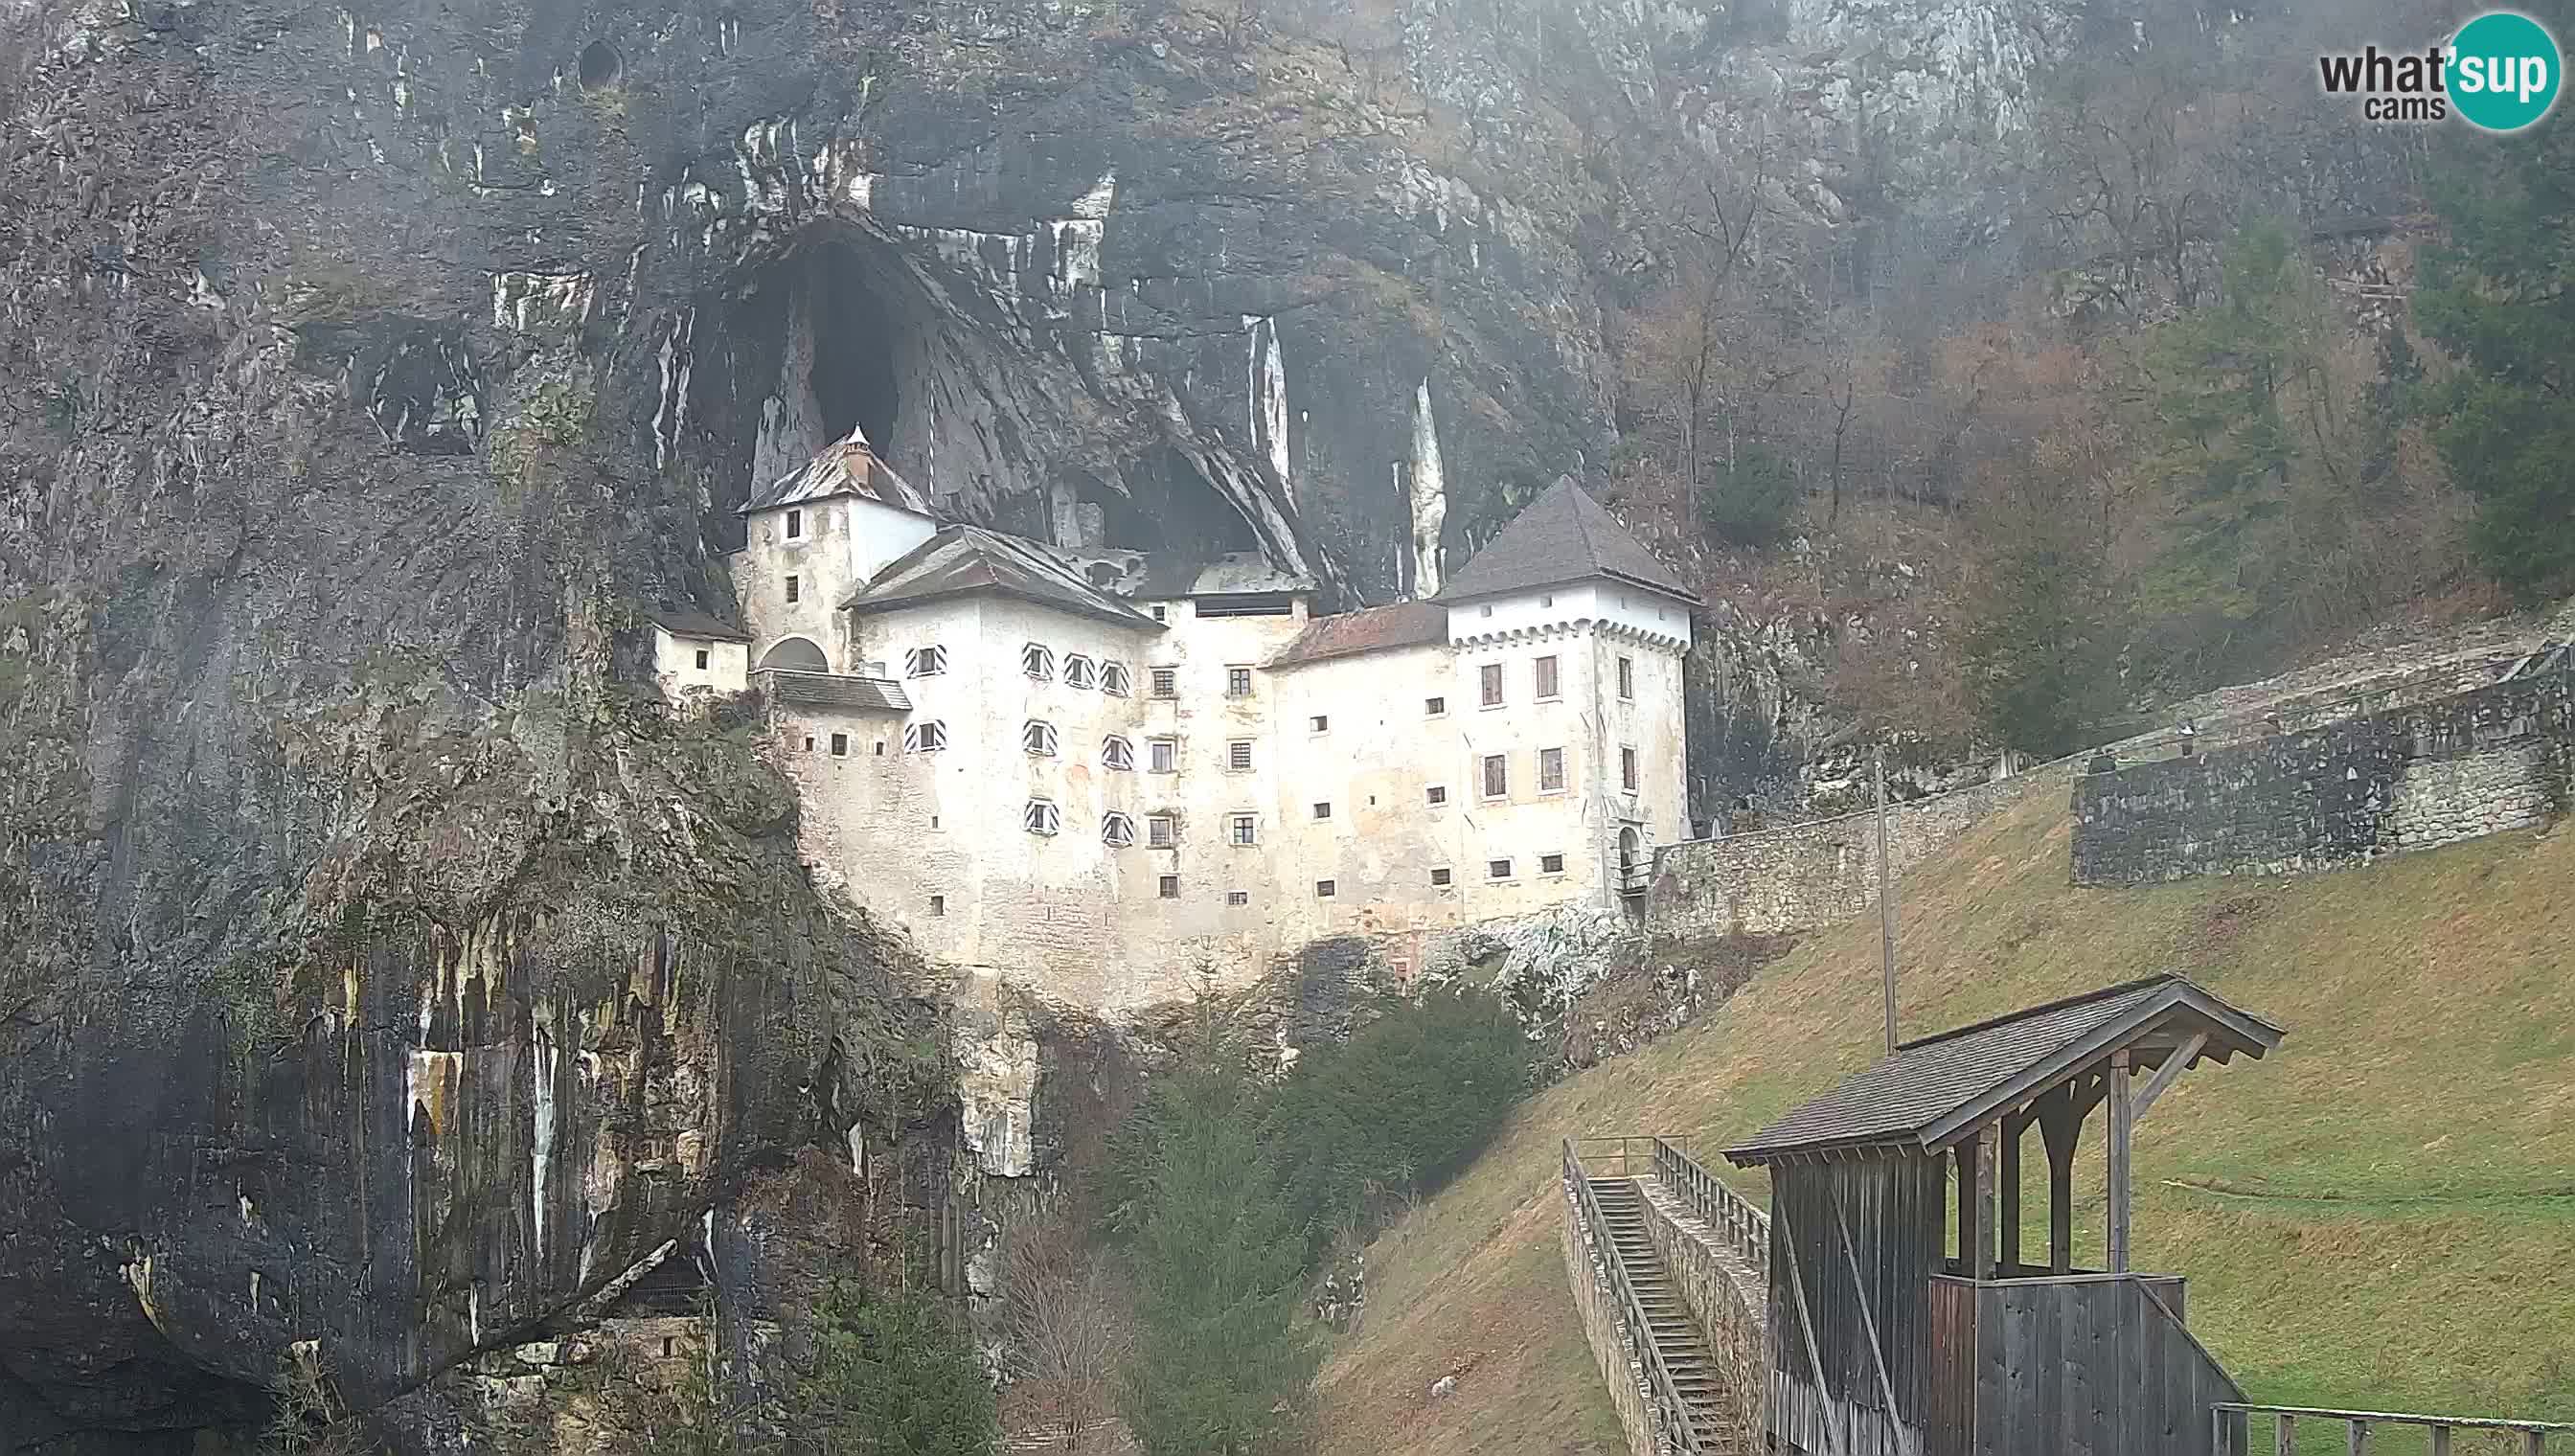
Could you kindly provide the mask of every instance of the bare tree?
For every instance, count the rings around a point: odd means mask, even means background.
[[[1015,1229],[1006,1243],[1006,1307],[1014,1370],[1026,1399],[1043,1412],[1061,1450],[1072,1451],[1114,1412],[1115,1382],[1132,1337],[1128,1309],[1103,1260],[1084,1245],[1069,1219],[1049,1216]]]

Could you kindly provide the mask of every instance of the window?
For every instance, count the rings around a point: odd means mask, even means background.
[[[1060,815],[1056,805],[1051,801],[1043,799],[1030,799],[1024,813],[1024,825],[1029,832],[1042,835],[1055,835],[1060,829]]]
[[[1312,732],[1320,733],[1328,730],[1328,717],[1324,715],[1315,715],[1310,718],[1309,727]],[[701,654],[702,660],[705,654]]]
[[[1553,603],[1553,599],[1551,594],[1542,594],[1540,601],[1541,608],[1551,608]]]
[[[1227,896],[1227,902],[1229,906],[1244,906],[1249,904],[1250,898],[1249,892],[1245,890],[1230,890]]]
[[[944,917],[946,908],[944,895],[934,894],[929,897],[929,914],[934,917]]]
[[[1479,609],[1479,617],[1484,618],[1490,618],[1493,613],[1493,607],[1489,604],[1484,604]]]
[[[1560,853],[1549,853],[1541,856],[1541,872],[1547,874],[1562,874],[1565,867],[1564,855]]]
[[[801,599],[801,584],[799,576],[789,575],[784,580],[784,601],[789,604],[797,604]]]
[[[1123,736],[1111,735],[1102,740],[1102,759],[1105,765],[1113,770],[1132,771],[1135,765],[1132,743]]]
[[[1632,701],[1634,694],[1632,659],[1623,656],[1616,658],[1616,692],[1619,699]]]
[[[1177,697],[1177,670],[1169,667],[1158,667],[1151,670],[1151,694],[1158,699],[1172,699]]]
[[[810,752],[816,748],[816,739],[811,733],[803,736],[803,747],[805,751]]]
[[[1095,686],[1096,679],[1094,665],[1090,659],[1081,655],[1071,655],[1064,660],[1064,681],[1067,686],[1079,689],[1089,689]]]
[[[1162,737],[1149,740],[1149,761],[1150,771],[1158,773],[1171,773],[1177,771],[1178,740],[1174,738]]]
[[[1539,750],[1539,789],[1540,793],[1561,792],[1565,787],[1563,749],[1559,747],[1549,747]]]
[[[1621,778],[1623,788],[1629,792],[1635,792],[1639,785],[1639,774],[1637,750],[1630,746],[1622,746],[1620,750]]]
[[[1129,669],[1122,663],[1107,660],[1099,665],[1099,686],[1103,692],[1113,696],[1128,697],[1130,692]]]
[[[1180,894],[1180,880],[1177,874],[1166,874],[1159,877],[1158,884],[1158,894],[1161,899],[1177,899]]]
[[[947,746],[944,724],[936,720],[906,726],[904,743],[906,753],[940,751]]]
[[[791,510],[786,514],[785,529],[786,538],[793,540],[802,538],[804,534],[803,516],[801,510]]]
[[[1235,814],[1231,821],[1231,842],[1237,846],[1249,846],[1257,844],[1257,816],[1250,814]]]
[[[1502,797],[1507,795],[1507,779],[1506,754],[1492,754],[1482,757],[1482,790],[1485,797]]]
[[[1227,697],[1235,699],[1249,698],[1253,691],[1253,679],[1252,668],[1245,666],[1232,666],[1227,669]]]
[[[1154,604],[1151,609],[1153,619],[1159,623],[1168,622],[1168,607],[1163,604]]]
[[[879,739],[874,741],[874,753],[878,756],[885,756],[887,744],[885,740]]]
[[[1233,771],[1247,771],[1253,768],[1253,744],[1251,740],[1232,740],[1229,745],[1228,768]]]
[[[1135,843],[1135,831],[1132,817],[1125,813],[1112,811],[1104,816],[1102,832],[1103,841],[1114,847],[1125,847]]]
[[[1319,898],[1335,897],[1335,881],[1328,879],[1315,881],[1315,895]]]
[[[1440,805],[1446,802],[1446,791],[1444,785],[1431,785],[1426,788],[1425,793],[1426,802],[1430,805]]]
[[[1452,871],[1446,867],[1438,867],[1429,870],[1429,883],[1434,886],[1448,886],[1452,880]]]
[[[944,646],[934,645],[907,650],[905,657],[906,678],[917,678],[942,675],[948,671],[948,656]]]
[[[1555,656],[1545,656],[1534,660],[1534,696],[1540,700],[1552,700],[1561,697],[1558,660]]]
[[[1318,820],[1330,819],[1331,815],[1331,804],[1326,801],[1319,801],[1312,804],[1312,817]]]
[[[1151,848],[1175,848],[1177,841],[1177,821],[1174,815],[1156,814],[1148,817],[1148,843]]]
[[[1480,704],[1485,707],[1499,706],[1503,701],[1503,670],[1499,664],[1487,664],[1479,668],[1480,692]]]
[[[711,651],[703,649],[694,651],[695,668],[699,671],[708,671],[711,661]]]
[[[1496,858],[1487,861],[1488,878],[1496,880],[1509,879],[1512,873],[1512,861],[1508,858]]]
[[[1444,697],[1433,697],[1425,698],[1425,716],[1433,718],[1443,716],[1445,711]]]
[[[1036,681],[1051,681],[1054,674],[1054,655],[1051,650],[1040,644],[1030,643],[1023,647],[1022,664],[1025,675]]]
[[[1044,721],[1031,720],[1024,727],[1023,736],[1024,750],[1033,755],[1054,756],[1058,750],[1058,738],[1056,729],[1053,725]]]
[[[847,756],[849,749],[849,735],[845,732],[835,732],[830,735],[831,753],[835,756]]]

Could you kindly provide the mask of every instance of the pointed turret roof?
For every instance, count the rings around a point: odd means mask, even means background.
[[[918,515],[931,516],[929,500],[876,455],[862,428],[854,427],[848,436],[823,450],[805,467],[770,484],[740,508],[739,514],[747,516],[779,508],[851,494]]]
[[[1697,598],[1567,475],[1525,508],[1451,578],[1434,599],[1445,602],[1509,594],[1599,577],[1695,603]]]

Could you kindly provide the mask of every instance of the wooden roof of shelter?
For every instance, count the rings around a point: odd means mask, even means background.
[[[1895,1052],[1784,1115],[1723,1155],[1743,1166],[1805,1158],[1902,1155],[1930,1151],[1975,1135],[1983,1126],[2124,1049],[2136,1066],[2161,1066],[2188,1049],[2188,1060],[2158,1073],[2158,1081],[2204,1059],[2225,1063],[2238,1052],[2257,1059],[2280,1042],[2282,1029],[2225,1001],[2176,973],[2103,988],[1900,1044]]]

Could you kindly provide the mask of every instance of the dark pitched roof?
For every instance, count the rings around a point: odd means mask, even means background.
[[[823,451],[803,469],[775,481],[753,495],[737,514],[748,515],[772,509],[852,494],[919,515],[930,515],[928,499],[878,458],[861,430],[854,428],[849,436]]]
[[[1695,596],[1602,508],[1566,476],[1519,513],[1498,535],[1456,572],[1435,598],[1446,601],[1506,594],[1593,578],[1606,578],[1696,603]]]
[[[653,624],[678,637],[730,642],[751,642],[751,635],[739,627],[709,615],[687,610],[656,611],[648,615]]]
[[[1151,618],[1090,583],[1079,564],[1036,542],[972,527],[952,525],[891,564],[841,605],[856,613],[873,613],[976,593],[1002,595],[1142,630],[1162,630]]]
[[[2281,1040],[2281,1029],[2242,1011],[2176,974],[2116,985],[1901,1044],[1893,1054],[1846,1079],[1832,1091],[1798,1106],[1724,1155],[1741,1166],[1790,1156],[1893,1146],[1918,1150],[1942,1145],[2008,1107],[2087,1068],[2120,1047],[2165,1054],[2197,1030],[2210,1036],[2197,1058],[2226,1061],[2238,1052],[2257,1058]]]
[[[907,713],[913,708],[900,682],[887,679],[772,669],[760,675],[772,697],[779,703],[798,707]]]
[[[1366,609],[1351,613],[1312,619],[1307,628],[1269,663],[1274,669],[1380,650],[1417,646],[1445,641],[1447,609],[1433,602],[1413,602]]]

